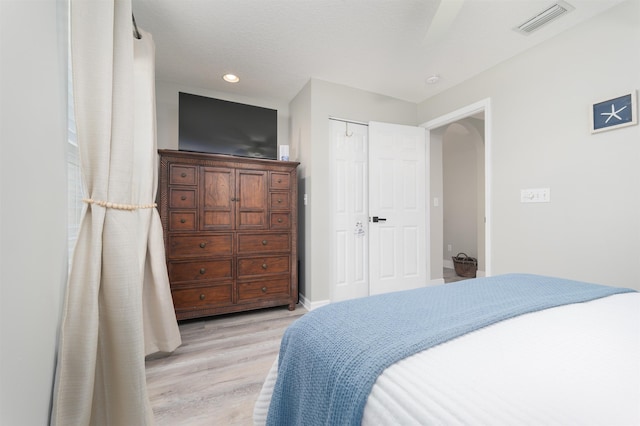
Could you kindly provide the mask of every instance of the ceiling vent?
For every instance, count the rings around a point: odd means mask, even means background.
[[[574,10],[574,7],[563,1],[558,1],[553,4],[526,21],[514,29],[514,30],[523,34],[527,35],[549,23],[568,12]]]

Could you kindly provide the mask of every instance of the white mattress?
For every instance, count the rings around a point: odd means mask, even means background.
[[[532,424],[539,425],[640,425],[640,293],[624,293],[584,303],[568,305],[520,316],[468,334],[405,359],[386,369],[376,381],[364,409],[363,425],[485,424],[496,425]],[[254,424],[265,425],[270,397],[277,375],[277,359],[266,379],[254,410]]]

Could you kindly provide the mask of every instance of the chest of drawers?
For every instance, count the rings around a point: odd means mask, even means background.
[[[166,260],[177,319],[186,319],[274,306],[286,305],[293,311],[298,299],[297,276],[297,163],[165,150],[160,150],[159,210],[164,229]]]

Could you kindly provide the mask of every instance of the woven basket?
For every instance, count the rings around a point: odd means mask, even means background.
[[[456,275],[463,277],[470,278],[475,278],[477,271],[477,259],[468,256],[464,253],[459,253],[452,258]]]

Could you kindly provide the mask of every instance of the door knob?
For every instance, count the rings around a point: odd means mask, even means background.
[[[375,223],[380,222],[384,222],[388,219],[384,218],[383,218],[375,216],[372,219],[372,221]]]

